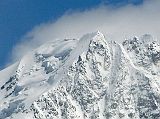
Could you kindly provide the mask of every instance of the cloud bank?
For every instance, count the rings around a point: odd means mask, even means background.
[[[119,42],[120,42],[126,38],[134,36],[139,36],[147,33],[152,35],[157,38],[160,39],[160,5],[160,0],[145,0],[143,4],[137,6],[133,5],[128,5],[124,7],[117,8],[109,7],[111,6],[100,5],[99,7],[81,12],[73,12],[67,13],[60,17],[57,21],[53,22],[44,23],[39,26],[37,26],[31,31],[24,36],[19,44],[17,44],[13,50],[12,57],[12,62],[15,61],[23,56],[26,52],[31,51],[31,50],[48,41],[54,40],[58,38],[79,38],[83,35],[87,33],[94,32],[98,30],[102,32],[106,37],[107,39],[111,40],[115,40]]]

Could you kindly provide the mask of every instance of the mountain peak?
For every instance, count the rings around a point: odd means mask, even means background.
[[[104,36],[101,32],[98,31],[93,33],[87,34],[78,40],[70,39],[58,40],[45,44],[24,56],[20,61],[0,73],[1,80],[0,81],[0,95],[1,93],[0,102],[0,118],[5,119],[9,118],[16,119],[22,119],[20,118],[31,119],[88,119],[92,118],[97,119],[102,119],[106,118],[111,119],[146,119],[144,118],[156,119],[160,118],[160,72],[160,45],[149,35],[145,35],[139,38],[135,36],[133,39],[124,41],[122,45],[115,42],[113,44],[107,42]]]

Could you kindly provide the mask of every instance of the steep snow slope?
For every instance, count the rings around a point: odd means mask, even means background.
[[[102,33],[98,32],[84,35],[80,40],[73,39],[55,40],[57,41],[47,43],[24,56],[20,61],[8,68],[0,72],[0,84],[1,88],[0,91],[1,95],[0,102],[0,119],[19,119],[23,118],[30,119],[106,119],[160,119],[160,71],[159,67],[160,63],[160,46],[158,42],[153,39],[150,35],[145,35],[140,38],[136,38],[125,40],[122,45],[115,42],[107,42]]]
[[[74,47],[77,41],[73,39],[68,39],[63,40],[58,40],[54,42],[47,43],[42,46],[39,48],[25,55],[20,61],[15,64],[17,66],[12,66],[0,72],[1,80],[1,91],[0,89],[1,97],[0,105],[1,103],[0,112],[0,118],[4,118],[9,117],[14,113],[19,111],[18,107],[19,108],[24,108],[25,106],[25,109],[30,107],[34,100],[38,98],[43,92],[47,91],[50,85],[48,81],[49,77],[51,76],[51,72],[54,72],[62,65],[65,58]]]

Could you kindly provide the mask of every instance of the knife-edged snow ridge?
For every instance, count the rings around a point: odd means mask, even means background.
[[[98,32],[87,34],[79,39],[70,39],[56,40],[45,44],[25,55],[21,60],[0,72],[0,94],[2,95],[0,98],[0,119],[19,119],[23,118],[28,119],[159,119],[160,117],[160,44],[151,35],[146,34],[139,38],[135,37],[131,39],[127,39],[121,44],[114,41],[107,41],[104,35],[98,31]]]

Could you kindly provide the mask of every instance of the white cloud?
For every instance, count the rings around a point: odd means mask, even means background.
[[[13,55],[12,60],[14,61],[20,58],[24,54],[34,48],[45,42],[56,39],[57,38],[79,38],[84,34],[91,32],[94,32],[98,30],[105,34],[108,39],[110,39],[118,41],[122,41],[124,38],[129,37],[136,35],[137,36],[142,35],[146,33],[152,34],[153,36],[158,38],[160,39],[160,6],[160,0],[147,0],[141,5],[136,6],[130,5],[115,9],[105,6],[102,5],[97,8],[92,9],[81,12],[76,12],[68,13],[64,15],[55,22],[51,22],[42,24],[39,26],[37,26],[23,38],[21,43],[17,44],[13,51]]]

